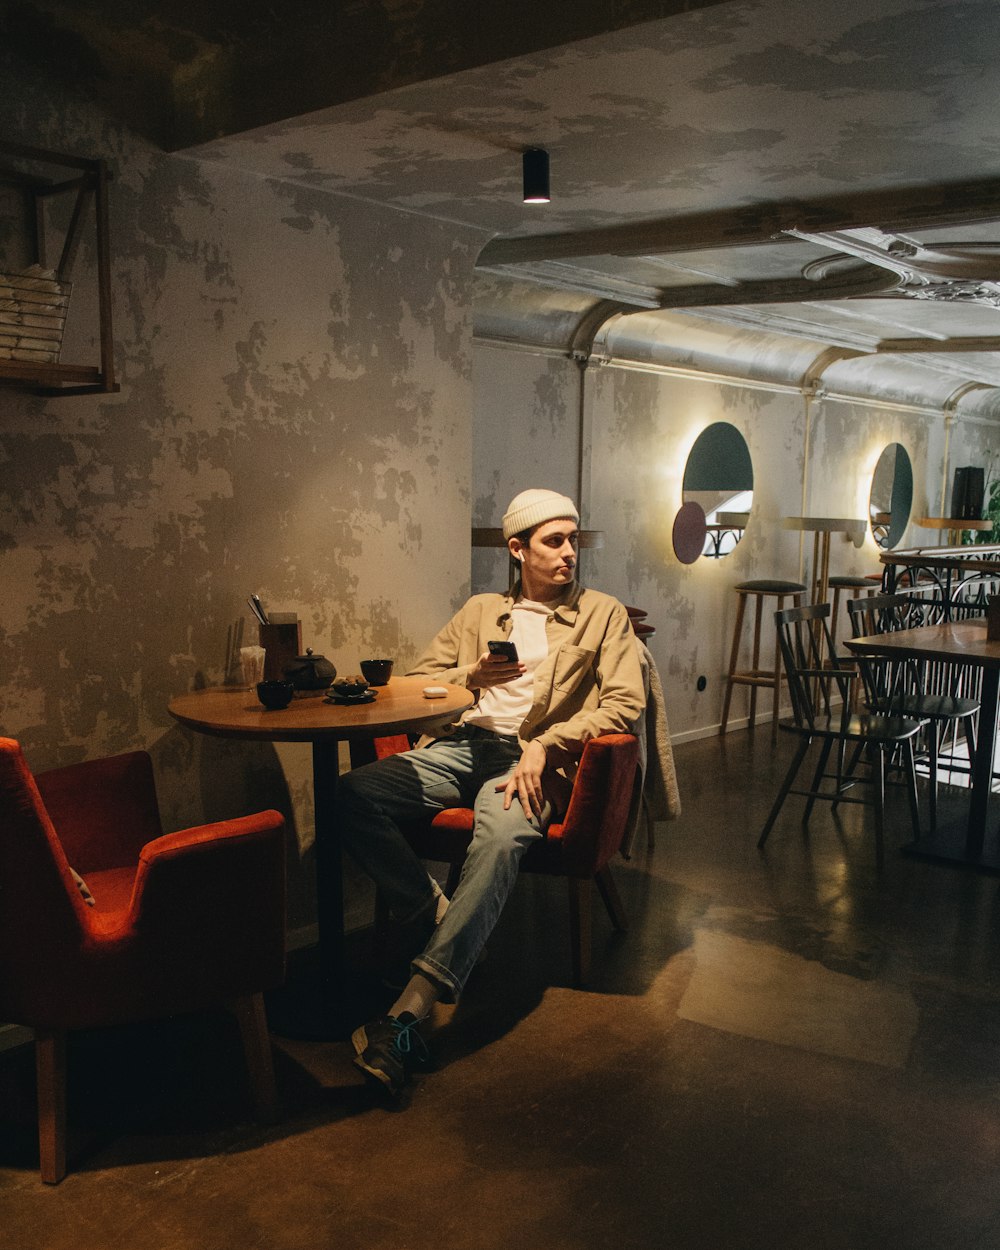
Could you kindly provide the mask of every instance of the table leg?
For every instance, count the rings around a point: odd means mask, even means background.
[[[961,818],[951,817],[938,823],[938,828],[903,848],[907,854],[941,863],[948,863],[991,873],[1000,873],[1000,857],[994,845],[987,849],[985,845],[991,795],[993,767],[997,738],[998,696],[1000,692],[1000,670],[985,668],[980,698],[981,705],[975,755],[971,762],[970,791]]]
[[[971,790],[965,848],[966,858],[972,861],[980,860],[983,851],[988,807],[992,784],[993,764],[996,744],[998,697],[1000,693],[1000,669],[986,668],[983,673],[979,722],[975,756],[972,766]]]
[[[816,603],[827,603],[829,592],[829,568],[831,537],[831,531],[824,531],[821,536],[822,540],[821,546],[820,567],[818,582]]]
[[[335,988],[343,966],[344,942],[342,853],[336,814],[336,801],[339,766],[338,742],[317,739],[312,746],[315,825],[315,851],[317,882],[317,920],[319,932],[319,953],[322,980],[331,990]]]
[[[289,961],[289,974],[284,986],[266,996],[271,1030],[279,1035],[308,1040],[338,1040],[349,1036],[356,1024],[384,1010],[386,990],[371,976],[351,967],[345,948],[342,851],[336,809],[339,766],[338,742],[327,739],[313,743],[313,776],[315,819],[315,852],[317,901],[318,947],[300,953],[297,959]]]
[[[811,603],[815,605],[820,601],[819,597],[821,550],[821,531],[814,531],[813,556],[811,575]]]

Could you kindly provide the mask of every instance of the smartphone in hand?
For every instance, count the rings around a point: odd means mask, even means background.
[[[498,641],[492,640],[487,643],[489,652],[493,656],[503,657],[507,662],[514,663],[518,663],[518,656],[516,646],[512,641]]]

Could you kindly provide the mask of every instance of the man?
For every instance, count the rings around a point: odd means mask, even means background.
[[[354,1032],[355,1064],[394,1096],[405,1083],[414,1054],[424,1049],[417,1027],[436,1001],[456,1001],[516,880],[519,859],[530,842],[542,837],[555,808],[564,808],[572,775],[585,741],[604,733],[631,732],[644,707],[643,682],[635,640],[624,607],[610,596],[581,587],[576,580],[579,516],[571,499],[552,491],[532,489],[516,495],[503,518],[503,532],[513,558],[520,563],[520,579],[510,595],[474,595],[433,641],[411,673],[465,686],[476,693],[476,702],[449,735],[428,746],[356,769],[343,779],[340,789],[342,835],[347,848],[382,890],[414,953],[410,979],[387,1014]],[[454,806],[474,807],[475,832],[452,900],[445,899],[409,846],[396,823]],[[491,653],[490,643],[513,642],[516,658]]]

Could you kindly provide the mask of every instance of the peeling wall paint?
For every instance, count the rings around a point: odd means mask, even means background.
[[[110,160],[114,307],[120,395],[48,400],[0,389],[0,692],[0,732],[20,739],[35,769],[139,747],[153,751],[167,827],[274,805],[289,813],[301,857],[308,858],[312,821],[309,748],[205,741],[174,725],[165,709],[173,693],[235,679],[238,646],[257,639],[244,600],[255,590],[271,608],[298,612],[305,644],[329,656],[343,672],[370,654],[392,655],[404,669],[469,590],[471,423],[470,283],[476,245],[459,229],[154,150],[79,101],[65,99],[11,72],[0,113],[0,132],[23,142]],[[311,891],[306,878],[292,889],[293,923],[311,915]]]

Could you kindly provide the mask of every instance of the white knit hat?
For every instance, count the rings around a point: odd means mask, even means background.
[[[554,491],[542,489],[528,489],[517,494],[509,505],[502,522],[504,539],[508,539],[547,521],[566,518],[579,525],[579,515],[575,505],[571,499]]]

